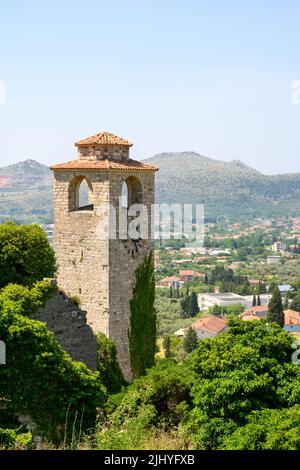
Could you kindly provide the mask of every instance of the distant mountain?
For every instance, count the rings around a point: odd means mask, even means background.
[[[5,220],[12,219],[22,223],[40,222],[51,223],[53,218],[52,183],[53,178],[52,173],[48,167],[33,160],[29,159],[22,162],[5,167],[0,169],[0,222]]]
[[[235,219],[263,216],[270,217],[281,215],[295,215],[300,216],[300,173],[270,176],[265,175],[237,160],[226,162],[208,158],[194,152],[176,152],[172,153],[162,153],[143,161],[159,166],[160,170],[156,175],[156,196],[157,202],[176,203],[205,203],[205,215],[212,217],[225,215]],[[48,167],[33,160],[26,160],[0,169],[0,222],[9,219],[13,219],[23,223],[39,222],[44,223],[51,223],[53,219],[52,184],[53,176]]]
[[[26,187],[31,188],[37,185],[37,186],[50,185],[52,181],[52,173],[47,166],[39,163],[31,159],[26,160],[0,169],[0,188]]]
[[[158,166],[160,170],[157,174],[156,196],[158,202],[200,203],[205,203],[205,215],[210,216],[230,216],[234,218],[262,216],[270,216],[283,214],[300,215],[300,173],[271,176],[265,175],[237,160],[226,162],[208,158],[194,152],[176,152],[172,153],[161,153],[144,161]]]

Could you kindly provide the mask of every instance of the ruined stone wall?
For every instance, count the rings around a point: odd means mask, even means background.
[[[49,330],[53,332],[58,342],[62,347],[74,360],[82,362],[87,365],[90,369],[97,370],[97,349],[96,338],[91,327],[87,324],[86,317],[86,313],[82,310],[70,299],[60,292],[51,297],[39,311],[34,314],[31,318],[44,322],[47,326]]]

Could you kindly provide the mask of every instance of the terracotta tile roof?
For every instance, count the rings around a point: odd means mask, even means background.
[[[128,141],[109,132],[104,131],[91,136],[86,138],[75,143],[76,146],[102,145],[116,145],[129,147],[133,145],[133,144]]]
[[[62,170],[96,170],[100,171],[119,170],[133,170],[154,171],[158,171],[158,168],[154,167],[154,166],[130,159],[124,161],[106,160],[89,160],[75,159],[77,160],[70,161],[63,163],[57,164],[50,166],[50,169],[57,171]]]
[[[171,277],[167,277],[160,280],[159,282],[166,282],[179,281],[180,279],[176,276],[169,276]]]
[[[242,317],[243,320],[245,321],[260,320],[261,318],[257,315],[254,313],[250,314],[248,314]]]
[[[214,333],[219,333],[225,329],[227,324],[227,319],[223,317],[212,315],[214,316],[210,316],[201,318],[192,324],[193,329],[198,330],[204,329]]]
[[[285,324],[300,324],[300,313],[296,311],[289,309],[285,310],[284,309],[285,320]]]
[[[268,312],[268,305],[262,305],[260,306],[254,306],[247,310],[241,314],[239,316],[243,318],[245,316],[260,313],[264,313]]]
[[[195,274],[194,270],[180,270],[179,273],[180,276],[194,276]]]

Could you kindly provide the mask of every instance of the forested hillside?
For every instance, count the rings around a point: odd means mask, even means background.
[[[158,203],[192,203],[205,204],[205,215],[211,217],[226,216],[239,221],[242,217],[253,218],[260,216],[267,217],[277,217],[281,215],[300,215],[300,173],[270,176],[264,175],[237,160],[226,162],[204,157],[194,152],[161,153],[145,161],[157,166],[161,169],[156,175],[156,199]],[[34,222],[49,223],[53,222],[52,173],[48,167],[32,160],[26,161],[0,169],[0,222],[11,219],[21,223],[30,223]]]

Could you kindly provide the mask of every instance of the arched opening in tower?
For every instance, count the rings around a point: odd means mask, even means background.
[[[92,184],[86,177],[82,176],[78,176],[73,179],[70,185],[69,190],[69,211],[93,211],[94,209],[93,192],[93,188]]]

